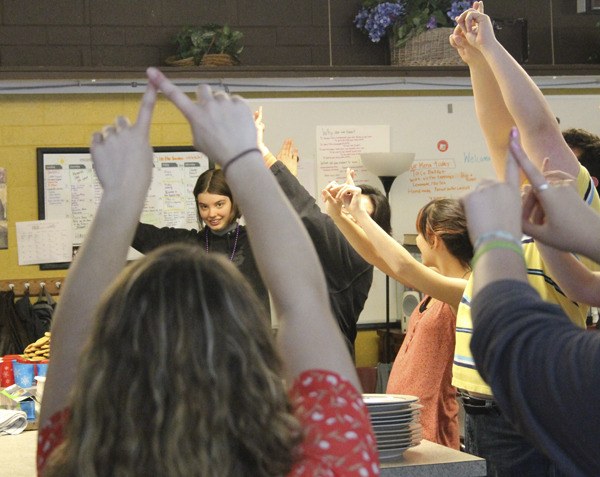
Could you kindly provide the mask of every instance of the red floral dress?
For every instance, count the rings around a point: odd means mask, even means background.
[[[370,422],[368,412],[360,394],[349,381],[335,373],[323,370],[311,370],[303,373],[296,379],[290,391],[290,397],[294,406],[295,412],[305,431],[305,437],[300,450],[301,457],[287,476],[292,477],[348,476],[367,477],[379,475],[379,462],[375,439]],[[64,428],[68,419],[68,410],[66,409],[52,416],[40,429],[38,439],[37,461],[38,475],[41,475],[50,454],[62,441]]]

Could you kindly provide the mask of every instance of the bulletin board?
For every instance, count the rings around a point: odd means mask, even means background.
[[[38,199],[38,211],[39,219],[71,219],[74,255],[82,243],[92,220],[102,195],[102,187],[95,173],[90,153],[88,148],[37,148]],[[188,146],[154,147],[154,165],[151,184],[140,221],[162,227],[197,228],[196,204],[193,195],[193,189],[199,175],[211,167],[212,163],[205,155]],[[68,268],[68,263],[42,264],[41,269]]]

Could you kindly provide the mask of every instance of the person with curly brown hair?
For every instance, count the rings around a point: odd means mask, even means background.
[[[271,174],[264,166],[250,109],[242,99],[200,85],[195,103],[157,69],[148,69],[149,84],[134,126],[122,117],[92,138],[91,153],[104,193],[84,245],[72,265],[52,326],[53,349],[41,410],[38,452],[38,474],[46,476],[311,476],[318,475],[375,476],[380,474],[376,443],[360,390],[360,381],[331,311],[324,275],[310,238]],[[197,252],[197,247],[181,244],[159,248],[125,269],[128,247],[133,237],[151,179],[152,153],[148,138],[153,107],[158,88],[177,106],[191,124],[195,147],[214,159],[221,167],[246,217],[250,240],[262,276],[270,291],[280,322],[276,345],[257,298],[239,271],[226,258]]]

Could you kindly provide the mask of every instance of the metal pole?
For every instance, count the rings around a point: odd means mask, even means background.
[[[391,361],[390,352],[390,337],[391,332],[390,313],[390,304],[389,281],[389,277],[386,273],[386,281],[385,285],[386,289],[386,299],[385,303],[386,311],[386,316],[385,337],[384,342],[385,350],[384,354],[385,358],[385,362],[388,363]],[[389,203],[389,193],[396,176],[378,176],[384,187],[386,198]]]

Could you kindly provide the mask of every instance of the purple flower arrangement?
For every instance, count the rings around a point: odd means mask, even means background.
[[[356,27],[366,32],[372,42],[379,42],[382,37],[386,36],[389,30],[396,24],[401,21],[401,17],[405,14],[405,7],[403,2],[384,2],[378,4],[371,8],[366,7],[362,7],[354,20]]]
[[[385,36],[389,36],[395,40],[397,46],[401,46],[412,37],[423,31],[441,27],[451,27],[455,25],[454,18],[472,6],[472,0],[400,0],[392,1],[370,0],[363,0],[362,6],[354,19],[354,25],[369,36],[371,41],[378,42]]]

